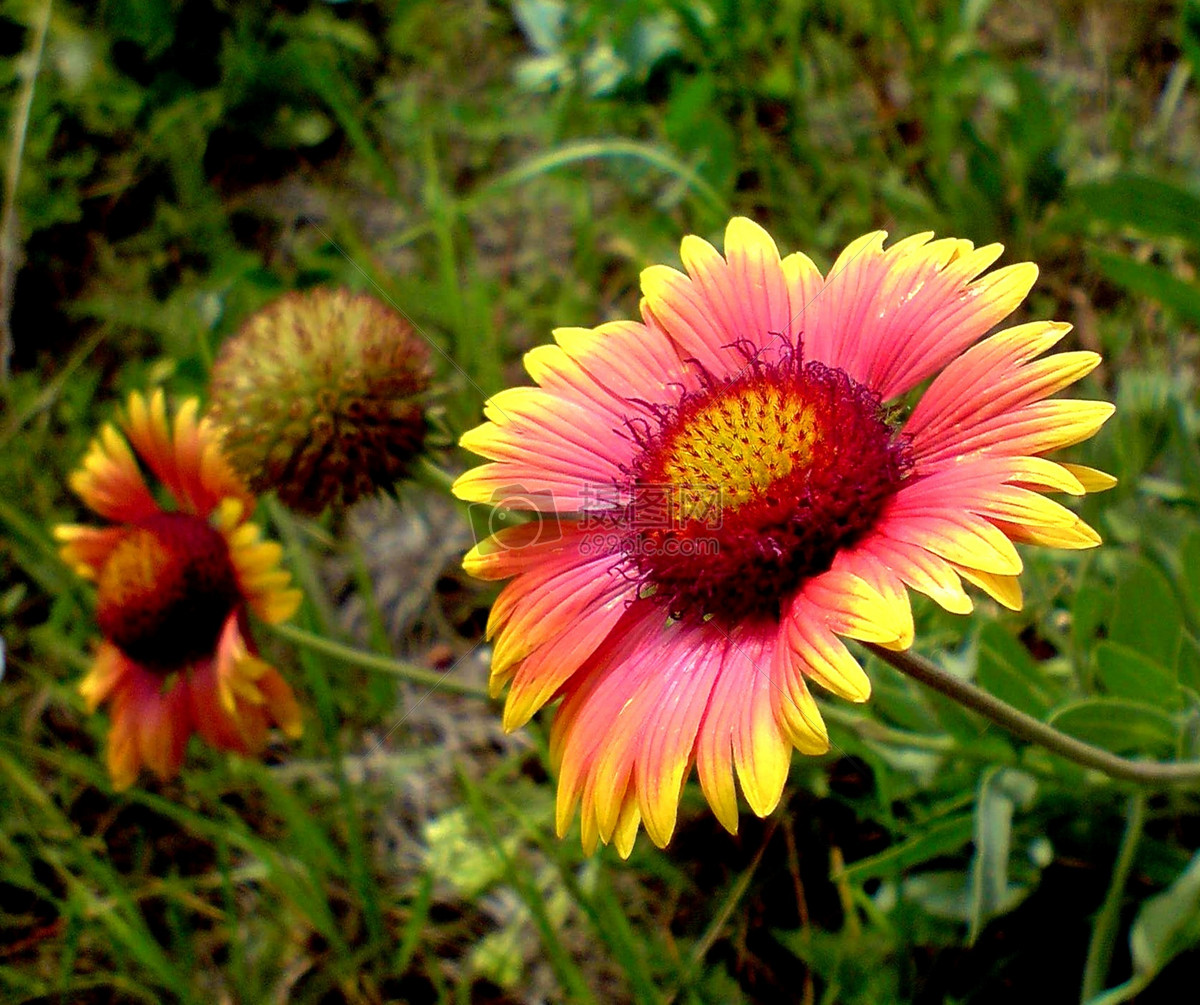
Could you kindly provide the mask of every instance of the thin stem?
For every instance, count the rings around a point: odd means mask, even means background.
[[[26,65],[20,69],[21,87],[13,111],[11,140],[5,174],[5,195],[0,217],[0,384],[8,385],[11,360],[14,347],[11,324],[12,305],[19,255],[17,217],[18,190],[28,127],[31,116],[36,81],[41,65],[51,18],[52,0],[45,0],[40,19],[36,22]]]
[[[984,691],[943,671],[927,659],[911,652],[895,652],[870,643],[864,643],[865,647],[899,671],[978,713],[1020,738],[1039,745],[1062,757],[1115,778],[1153,787],[1200,784],[1200,761],[1165,763],[1133,761],[1075,739],[1015,708]]]
[[[457,477],[446,471],[427,457],[423,455],[418,461],[414,473],[415,477],[432,487],[449,492]]]
[[[298,645],[370,671],[384,673],[435,690],[490,700],[486,687],[449,678],[449,671],[440,673],[375,653],[367,652],[336,642],[294,626],[284,624],[271,626],[272,630],[280,636]]]
[[[694,976],[747,891],[756,873],[779,822],[778,818],[774,818],[769,823],[759,848],[753,859],[740,876],[734,881],[701,937],[694,946],[687,960],[676,978],[673,990],[667,995],[664,1005],[671,1005],[681,993],[691,987]]]
[[[263,501],[272,523],[278,530],[286,546],[297,582],[309,603],[319,625],[325,631],[331,631],[337,622],[336,612],[322,581],[311,551],[304,539],[300,523],[287,508],[276,497],[268,496]]]
[[[893,728],[866,717],[846,710],[831,704],[823,704],[821,711],[823,718],[828,722],[836,723],[849,729],[862,738],[891,746],[943,753],[947,753],[956,747],[956,742],[952,737],[926,735]]]
[[[1127,823],[1105,900],[1095,920],[1084,971],[1080,1001],[1086,1004],[1102,991],[1111,962],[1114,940],[1119,922],[1121,903],[1143,830],[1146,813],[1146,795],[1138,791],[1130,799]]]

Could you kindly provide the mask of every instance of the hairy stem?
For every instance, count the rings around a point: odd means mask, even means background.
[[[1000,700],[987,692],[942,670],[925,658],[914,653],[890,651],[872,643],[863,643],[865,647],[897,670],[976,712],[1020,738],[1039,745],[1064,758],[1116,778],[1152,787],[1200,784],[1200,761],[1169,763],[1132,761],[1071,737]]]

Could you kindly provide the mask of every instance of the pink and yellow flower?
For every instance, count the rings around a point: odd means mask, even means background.
[[[121,428],[106,424],[71,479],[72,488],[93,511],[114,524],[106,527],[63,525],[55,529],[63,558],[80,576],[97,583],[97,621],[103,637],[91,668],[79,686],[90,712],[107,702],[112,710],[107,760],[115,788],[130,787],[144,765],[163,780],[177,774],[193,731],[218,748],[248,754],[260,751],[273,724],[294,738],[301,733],[301,714],[293,693],[278,671],[258,657],[248,634],[247,612],[275,624],[289,617],[300,603],[299,591],[289,588],[290,575],[279,567],[280,545],[262,540],[258,526],[248,520],[255,500],[220,452],[218,432],[209,420],[198,420],[198,400],[186,400],[170,424],[161,390],[149,399],[131,394]],[[172,497],[175,509],[163,510],[142,476],[139,457]]]
[[[1068,332],[1069,324],[1034,321],[979,339],[1020,305],[1038,275],[1030,262],[986,272],[1003,249],[923,234],[884,247],[884,233],[867,234],[845,249],[826,276],[802,253],[781,258],[771,237],[752,221],[737,217],[726,229],[724,255],[694,235],[681,243],[685,274],[661,265],[642,272],[642,320],[557,330],[556,343],[529,352],[525,365],[538,386],[508,389],[488,401],[485,423],[463,436],[463,446],[491,460],[460,477],[454,490],[463,499],[532,511],[534,520],[501,530],[467,555],[466,569],[483,579],[509,579],[490,614],[493,692],[509,688],[503,723],[512,730],[557,698],[550,748],[559,777],[557,823],[561,835],[580,806],[584,847],[612,841],[627,856],[641,824],[660,847],[673,835],[681,787],[695,765],[703,793],[726,829],[739,825],[735,777],[751,810],[763,817],[780,801],[793,749],[819,755],[830,743],[810,683],[856,703],[868,699],[871,685],[844,638],[903,650],[914,642],[908,589],[924,593],[953,613],[973,609],[964,581],[1013,610],[1021,606],[1019,542],[1077,549],[1100,543],[1095,530],[1043,492],[1079,495],[1111,486],[1109,475],[1043,456],[1092,436],[1113,411],[1109,403],[1049,398],[1097,366],[1094,352],[1043,354]]]

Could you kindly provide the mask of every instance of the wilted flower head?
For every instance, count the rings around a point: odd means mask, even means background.
[[[97,619],[103,638],[80,690],[92,712],[103,702],[112,706],[107,762],[116,788],[131,786],[143,765],[165,780],[179,771],[188,738],[195,731],[216,748],[251,754],[260,750],[272,723],[294,738],[301,733],[301,711],[281,674],[256,655],[248,628],[248,611],[273,624],[293,614],[302,597],[279,566],[280,545],[262,541],[258,526],[248,520],[255,500],[221,454],[213,425],[197,419],[199,401],[189,398],[169,424],[163,393],[157,390],[148,402],[138,393],[130,396],[120,430],[106,424],[71,479],[72,488],[95,513],[113,522],[109,527],[62,525],[55,529],[63,558],[79,575],[98,584]],[[162,483],[176,508],[162,509],[142,476],[139,458]]]
[[[223,428],[223,447],[232,464],[256,492],[275,490],[286,506],[315,514],[330,505],[341,506],[402,479],[425,443],[424,397],[430,382],[429,350],[402,315],[372,297],[342,289],[318,289],[284,295],[249,318],[238,333],[225,343],[214,366],[211,385],[212,415]]]
[[[964,582],[1018,609],[1022,560],[1012,542],[1086,549],[1100,542],[1095,530],[1042,492],[1081,495],[1113,484],[1109,475],[1042,456],[1091,436],[1113,411],[1109,403],[1048,398],[1094,369],[1100,358],[1092,352],[1045,354],[1071,327],[1054,321],[1024,324],[978,340],[1020,304],[1038,275],[1030,262],[986,272],[1003,249],[922,234],[885,247],[883,233],[867,234],[846,248],[825,276],[802,253],[782,258],[768,233],[740,217],[726,228],[724,255],[696,236],[683,239],[684,273],[657,265],[642,273],[642,320],[555,331],[556,345],[537,347],[525,359],[536,386],[508,389],[488,401],[485,423],[462,437],[462,445],[490,459],[456,481],[460,498],[530,511],[533,519],[487,538],[466,557],[467,570],[486,579],[510,579],[491,610],[493,691],[509,686],[504,722],[513,729],[558,698],[549,748],[559,776],[557,824],[561,834],[581,807],[584,846],[611,841],[627,856],[641,823],[659,846],[673,833],[681,787],[694,765],[708,803],[729,831],[739,825],[735,777],[752,811],[764,816],[779,804],[793,751],[823,753],[830,743],[810,682],[853,702],[867,699],[871,685],[843,638],[904,650],[915,638],[908,589],[926,594],[952,613],[972,610]]]

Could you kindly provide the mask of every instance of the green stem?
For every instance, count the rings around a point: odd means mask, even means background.
[[[51,18],[52,0],[45,0],[40,19],[35,23],[27,65],[17,73],[22,82],[12,111],[11,124],[12,128],[6,168],[3,206],[0,210],[0,385],[8,386],[11,360],[14,347],[11,318],[16,277],[19,266],[18,200],[19,182],[34,98],[36,80],[42,64]]]
[[[440,673],[375,653],[367,652],[336,642],[292,625],[283,624],[271,626],[271,630],[293,643],[342,661],[370,671],[384,673],[435,690],[488,700],[490,696],[486,687],[452,679],[445,673]]]
[[[1125,830],[1105,900],[1096,918],[1087,954],[1080,999],[1085,1005],[1101,992],[1111,963],[1114,940],[1119,923],[1121,903],[1143,830],[1146,813],[1146,798],[1144,793],[1138,792],[1131,797]]]
[[[429,485],[429,487],[443,490],[448,493],[456,480],[456,476],[446,471],[431,460],[426,456],[422,456],[417,463],[414,475],[416,479]]]
[[[322,581],[310,549],[303,536],[300,524],[288,509],[276,497],[268,496],[263,500],[270,518],[282,537],[292,564],[292,569],[297,581],[311,607],[322,630],[331,632],[336,624],[336,612]]]
[[[893,728],[866,717],[826,702],[820,711],[825,720],[842,726],[854,732],[861,738],[896,747],[947,753],[958,745],[952,737],[926,735]]]
[[[862,643],[865,647],[899,671],[985,717],[1020,738],[1039,745],[1066,759],[1101,772],[1111,777],[1153,787],[1200,784],[1200,761],[1169,763],[1132,761],[1073,738],[1017,709],[975,686],[950,675],[925,658],[910,652],[895,652],[870,643]]]

